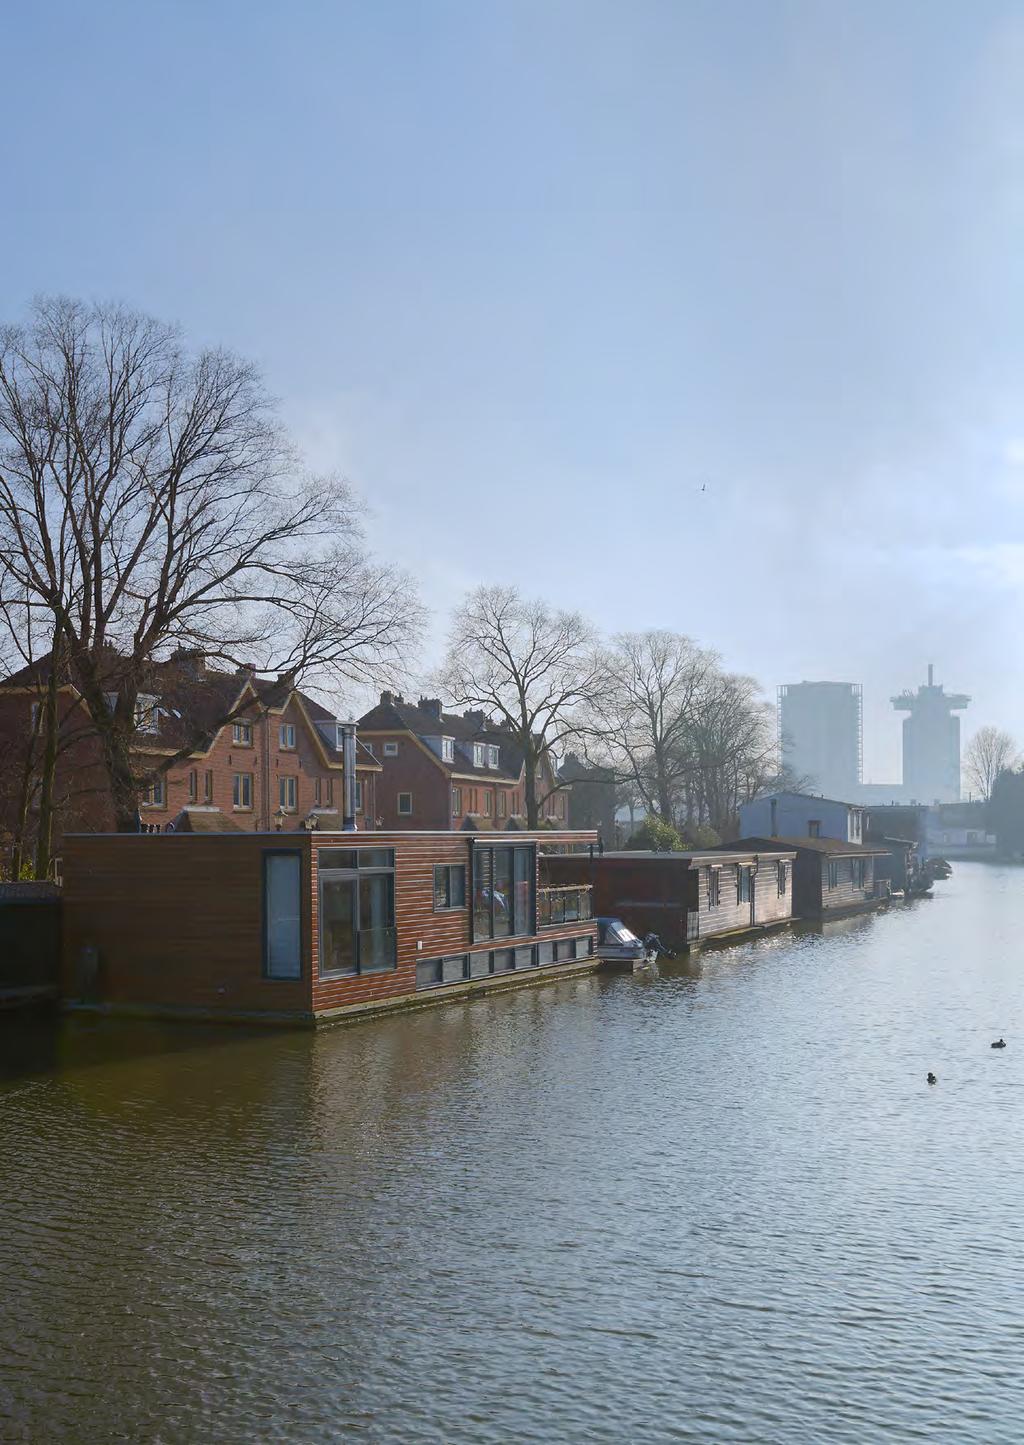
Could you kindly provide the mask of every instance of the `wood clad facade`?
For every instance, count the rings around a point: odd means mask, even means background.
[[[677,950],[707,938],[786,922],[793,917],[793,852],[760,854],[755,851],[661,854],[636,851],[587,856],[574,855],[549,859],[548,867],[553,879],[565,884],[593,882],[594,910],[596,917],[618,916],[640,938],[654,931],[670,949]]]
[[[595,927],[587,917],[538,929],[536,909],[542,846],[584,846],[594,841],[594,833],[559,834],[549,831],[496,838],[492,835],[391,833],[78,835],[66,841],[61,996],[69,1002],[119,1008],[298,1021],[380,1009],[411,1000],[426,1002],[492,985],[505,985],[594,966]],[[361,933],[352,970],[327,977],[321,953],[321,882],[335,883],[342,898],[362,898],[363,879],[375,878],[378,898],[394,890],[389,960],[363,969]],[[517,928],[500,937],[474,938],[474,851],[484,846],[519,850],[531,867],[530,911],[517,914]],[[287,866],[300,880],[301,965],[298,978],[268,977],[268,871],[274,858],[295,860]],[[461,901],[438,907],[435,868],[464,869]],[[501,897],[489,874],[477,896]]]

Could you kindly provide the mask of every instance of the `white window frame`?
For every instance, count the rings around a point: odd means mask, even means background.
[[[137,694],[134,718],[136,731],[150,735],[159,733],[160,721],[157,696],[144,694]]]
[[[397,794],[397,813],[401,816],[411,816],[413,812],[413,796],[411,792],[407,791],[402,791]],[[408,806],[403,808],[403,799],[408,800]]]
[[[497,769],[500,767],[500,747],[497,745],[487,745],[488,759],[488,768]]]
[[[279,744],[282,749],[289,750],[294,750],[296,746],[296,728],[294,723],[281,722],[279,730]]]
[[[398,756],[399,748],[397,741],[386,741],[383,745],[383,755],[386,757],[394,757]]]
[[[253,808],[253,774],[246,772],[233,773],[232,786],[232,792],[233,810],[250,812]],[[249,801],[243,801],[247,793]]]
[[[473,766],[483,768],[486,764],[486,748],[484,744],[478,743],[473,743]]]
[[[441,739],[442,749],[442,760],[448,762],[454,762],[455,758],[454,749],[454,739],[449,737],[444,737]]]
[[[239,746],[252,746],[252,722],[241,720],[232,723],[232,743]]]
[[[287,813],[295,813],[298,809],[298,780],[295,774],[284,774],[279,777],[279,801],[281,809]],[[290,796],[291,801],[285,800]]]

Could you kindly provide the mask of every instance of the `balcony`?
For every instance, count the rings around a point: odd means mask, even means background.
[[[592,919],[592,888],[589,884],[572,886],[539,888],[537,892],[537,905],[538,927],[543,928]]]

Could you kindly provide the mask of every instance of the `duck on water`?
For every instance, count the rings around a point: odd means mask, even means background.
[[[1001,1036],[997,1041],[991,1042],[993,1043],[989,1046],[994,1049],[1002,1049],[1008,1046],[1005,1041]]]

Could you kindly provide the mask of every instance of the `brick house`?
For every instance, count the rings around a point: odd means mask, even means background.
[[[150,667],[138,700],[133,752],[138,773],[151,779],[140,800],[140,820],[144,831],[227,832],[273,830],[286,832],[308,827],[336,828],[341,826],[343,761],[338,719],[285,678],[261,679],[247,668],[233,673],[209,667],[199,655],[182,653]],[[114,813],[97,737],[70,671],[59,688],[60,744],[55,783],[55,850],[67,832],[102,832],[114,829]],[[5,764],[0,780],[0,837],[11,834],[16,810],[16,781],[22,772],[49,676],[49,659],[42,659],[0,682],[0,740]],[[358,828],[372,827],[376,812],[375,784],[382,768],[360,747],[356,760],[355,808]],[[156,769],[198,734],[201,742],[161,774]],[[119,659],[111,655],[110,688],[116,692]],[[225,715],[233,720],[218,727]]]
[[[377,782],[377,827],[388,829],[496,831],[525,827],[523,754],[514,736],[480,711],[466,711],[460,715],[444,711],[440,699],[420,697],[418,704],[405,701],[400,694],[382,691],[379,704],[359,719],[360,742],[384,768]],[[566,790],[559,787],[546,759],[538,785],[542,816],[548,826],[565,827],[568,813]]]

